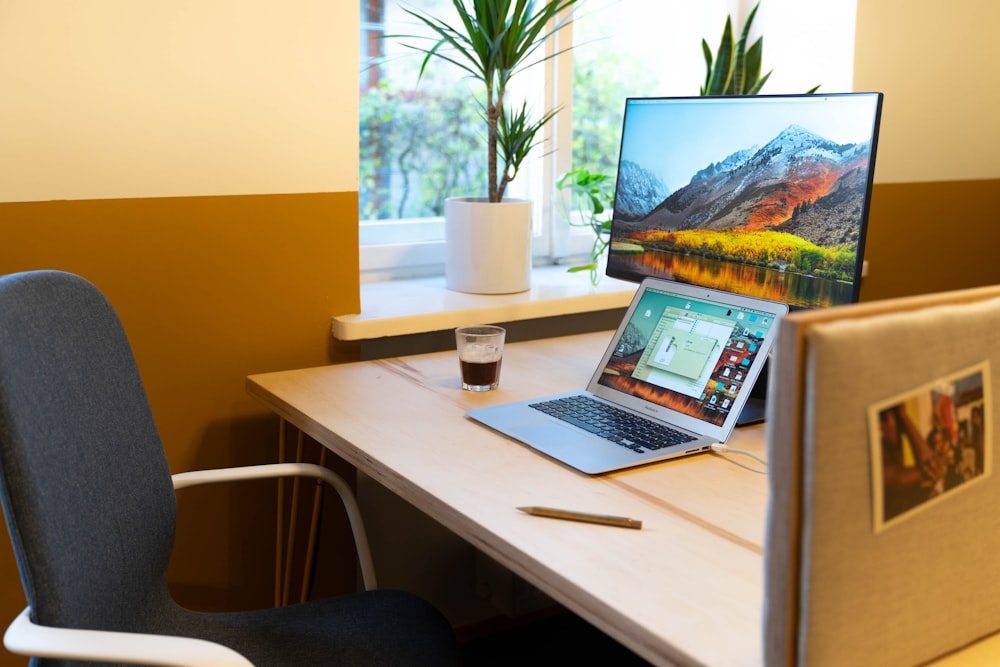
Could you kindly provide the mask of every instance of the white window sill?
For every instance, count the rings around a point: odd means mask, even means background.
[[[566,266],[548,266],[533,269],[531,289],[523,293],[500,295],[477,295],[446,290],[444,276],[361,284],[362,313],[333,317],[332,335],[339,340],[353,341],[445,330],[467,324],[509,322],[627,307],[638,285],[604,276],[597,286],[591,285],[588,272],[569,273]]]

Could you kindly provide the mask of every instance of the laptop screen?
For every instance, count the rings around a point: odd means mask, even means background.
[[[766,302],[754,308],[709,300],[656,288],[649,288],[644,291],[617,339],[598,379],[598,384],[662,406],[707,423],[722,426],[741,391],[753,388],[750,372],[764,341],[780,314],[766,310]]]

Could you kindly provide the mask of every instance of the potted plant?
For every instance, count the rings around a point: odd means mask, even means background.
[[[540,139],[540,131],[558,110],[551,109],[532,119],[526,102],[512,105],[507,98],[508,86],[515,75],[527,67],[543,62],[555,54],[546,55],[543,48],[546,41],[569,23],[568,11],[579,0],[451,0],[455,13],[451,22],[416,10],[405,10],[432,31],[431,45],[404,44],[425,54],[420,70],[421,76],[434,58],[452,63],[481,84],[483,97],[479,102],[485,129],[488,180],[485,197],[453,198],[445,202],[446,252],[446,283],[449,289],[481,293],[503,293],[523,291],[530,287],[531,251],[531,202],[503,199],[507,186],[516,176],[525,158]]]

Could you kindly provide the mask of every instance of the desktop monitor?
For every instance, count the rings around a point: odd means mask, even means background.
[[[630,98],[626,100],[615,200],[606,270],[608,276],[637,282],[648,275],[786,303],[793,309],[825,307],[858,301],[865,237],[882,100],[882,93],[845,93],[841,94],[735,96],[675,98]]]

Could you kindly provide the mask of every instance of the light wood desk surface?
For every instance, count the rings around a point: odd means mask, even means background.
[[[702,664],[714,667],[759,665],[762,661],[763,549],[768,484],[761,465],[745,455],[699,455],[599,477],[588,477],[540,455],[463,417],[467,409],[584,387],[610,337],[611,331],[512,344],[506,346],[499,390],[477,394],[460,390],[458,359],[454,351],[250,376],[247,391],[279,415],[576,613],[655,664]],[[527,504],[633,517],[644,522],[641,531],[528,516],[514,509]],[[729,444],[764,456],[764,430],[760,426],[737,430]]]

